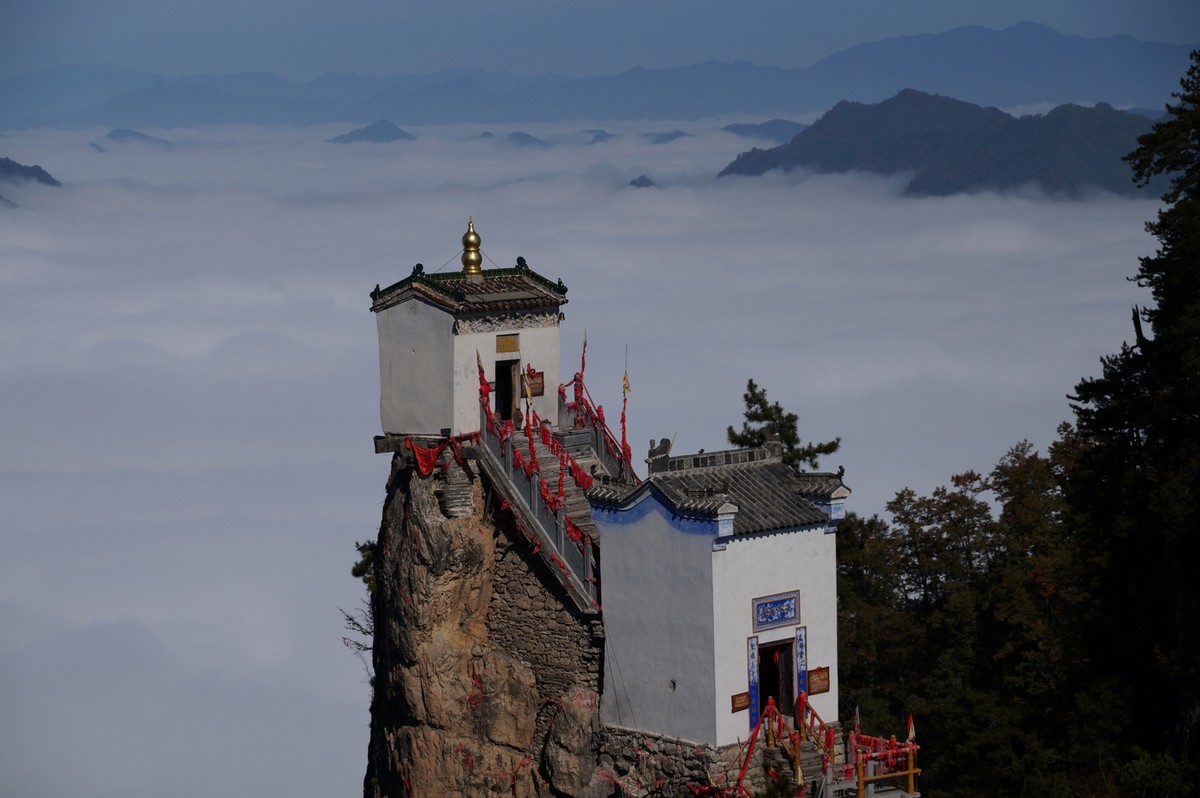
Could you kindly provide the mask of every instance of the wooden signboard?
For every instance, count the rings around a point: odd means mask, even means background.
[[[544,396],[544,372],[534,372],[532,376],[526,374],[522,375],[522,389],[523,395],[534,396]]]
[[[519,334],[505,334],[496,336],[496,352],[501,353],[508,353],[519,352]]]
[[[811,695],[826,693],[830,691],[830,673],[828,667],[820,667],[808,671],[808,693]]]
[[[749,696],[749,692],[742,692],[731,695],[731,712],[734,713],[748,709],[750,703]]]

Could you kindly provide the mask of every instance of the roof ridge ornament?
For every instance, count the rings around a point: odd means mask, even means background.
[[[463,235],[462,240],[463,253],[461,259],[463,267],[462,272],[466,277],[482,277],[482,256],[480,251],[481,239],[473,226],[473,219],[469,215],[467,232]]]
[[[765,433],[761,446],[766,452],[768,457],[782,459],[784,452],[784,446],[781,437],[777,431],[770,430]]]
[[[672,446],[671,439],[663,437],[657,445],[652,437],[650,440],[650,445],[646,461],[649,474],[668,471],[669,465],[670,453]]]

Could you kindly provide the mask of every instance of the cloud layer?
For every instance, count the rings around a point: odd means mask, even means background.
[[[1129,306],[1146,298],[1125,278],[1153,245],[1142,228],[1155,203],[1103,196],[1072,204],[1023,195],[903,199],[898,181],[866,175],[712,178],[746,143],[712,127],[657,147],[640,135],[677,126],[657,122],[606,127],[620,137],[591,147],[581,128],[525,127],[556,146],[534,152],[474,139],[476,127],[416,128],[417,142],[342,146],[324,143],[344,127],[146,131],[174,141],[174,150],[97,152],[87,145],[107,131],[30,131],[5,138],[7,156],[47,167],[65,186],[4,189],[20,207],[0,212],[0,435],[0,466],[0,628],[0,787],[22,796],[323,795],[356,791],[365,762],[368,688],[361,664],[342,647],[339,608],[357,606],[353,542],[375,536],[388,464],[370,445],[378,426],[376,341],[367,293],[407,275],[414,263],[454,269],[466,217],[473,214],[490,266],[511,266],[517,256],[570,288],[563,335],[564,367],[573,372],[585,329],[591,393],[615,409],[628,348],[631,442],[639,459],[649,438],[674,437],[677,452],[722,448],[725,425],[738,423],[747,377],[800,416],[803,438],[844,440],[828,467],[845,464],[856,511],[874,513],[902,486],[926,492],[958,470],[989,468],[1008,446],[1026,436],[1043,447],[1069,411],[1064,395],[1128,337]],[[626,183],[644,172],[660,187],[634,190]]]

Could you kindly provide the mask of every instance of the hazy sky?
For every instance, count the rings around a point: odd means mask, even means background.
[[[368,688],[361,664],[342,646],[339,607],[354,608],[362,589],[349,575],[355,543],[376,535],[389,461],[371,448],[379,426],[376,334],[368,292],[408,274],[415,262],[454,269],[467,214],[473,214],[490,262],[505,267],[524,255],[533,268],[570,286],[563,337],[565,368],[572,368],[587,330],[589,387],[597,400],[615,409],[628,345],[631,441],[640,460],[651,437],[675,437],[677,452],[722,448],[725,426],[739,421],[743,384],[751,376],[800,417],[804,438],[843,437],[843,450],[824,464],[846,466],[853,510],[870,513],[905,485],[925,493],[962,469],[986,470],[1021,437],[1043,448],[1069,412],[1064,394],[1130,335],[1129,307],[1146,296],[1125,278],[1153,244],[1142,229],[1156,203],[1106,196],[1070,203],[1019,194],[904,200],[899,179],[800,175],[712,179],[748,142],[718,131],[716,122],[606,126],[621,137],[592,147],[577,128],[525,127],[557,146],[532,152],[474,140],[478,127],[414,128],[418,142],[344,147],[323,142],[346,127],[150,131],[175,141],[174,151],[90,148],[106,131],[10,131],[4,150],[19,162],[44,164],[67,185],[2,189],[21,207],[0,211],[0,509],[0,793],[25,798],[184,798],[353,795],[358,791],[367,753]],[[639,134],[683,125],[694,136],[656,147]],[[662,187],[638,190],[625,184],[645,171]]]
[[[1200,36],[1200,4],[1192,0],[737,0],[343,0],[39,0],[7,0],[0,29],[0,77],[37,70],[57,63],[106,62],[162,73],[269,71],[295,79],[308,79],[332,70],[387,76],[419,73],[449,67],[480,67],[532,74],[550,71],[573,75],[612,74],[635,66],[670,67],[716,59],[792,67],[808,65],[837,50],[867,41],[973,25],[1001,28],[1022,21],[1041,22],[1069,34],[1093,37],[1120,34],[1173,43],[1194,43]]]

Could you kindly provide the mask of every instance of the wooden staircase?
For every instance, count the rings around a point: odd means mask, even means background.
[[[921,772],[914,761],[919,747],[912,741],[900,743],[894,737],[887,739],[863,734],[856,728],[844,737],[836,724],[827,724],[814,712],[803,691],[796,705],[796,717],[783,716],[770,698],[752,738],[742,769],[743,777],[756,741],[762,745],[762,761],[774,774],[790,776],[792,785],[807,798],[917,798],[915,777]]]

